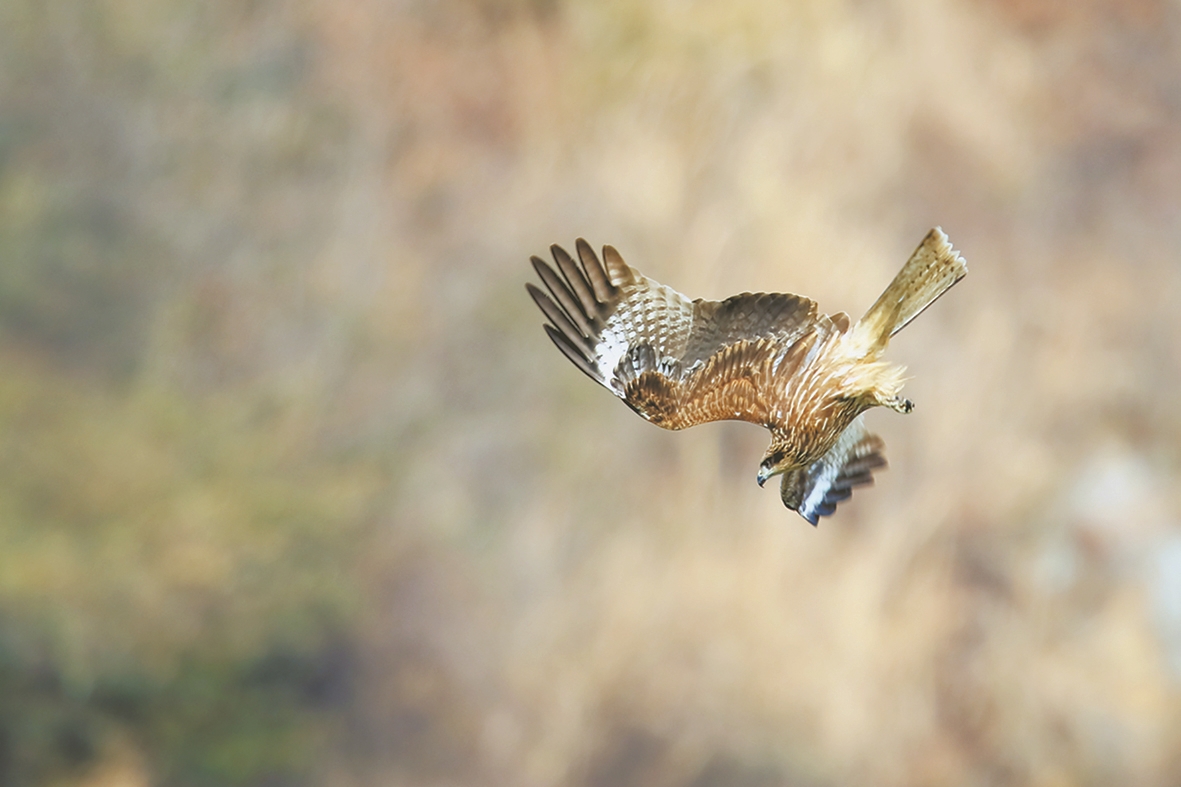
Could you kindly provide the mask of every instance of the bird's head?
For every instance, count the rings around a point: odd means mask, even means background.
[[[769,478],[791,469],[795,466],[794,458],[785,446],[772,444],[759,466],[757,481],[761,488]]]

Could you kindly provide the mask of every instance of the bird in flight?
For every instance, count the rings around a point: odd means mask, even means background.
[[[572,363],[650,422],[673,431],[717,420],[739,420],[765,426],[772,439],[756,475],[759,486],[779,474],[782,502],[814,525],[851,495],[854,487],[872,483],[872,472],[885,465],[883,440],[864,427],[862,413],[876,405],[909,414],[914,404],[902,396],[904,367],[879,360],[891,337],[967,274],[967,266],[939,227],[930,231],[892,282],[861,319],[853,325],[846,314],[823,315],[812,300],[795,294],[744,293],[719,301],[693,300],[629,267],[613,246],[604,246],[601,260],[583,238],[576,241],[577,263],[560,245],[550,247],[556,269],[534,255],[531,262],[549,294],[530,283],[525,287],[547,318],[546,333]]]

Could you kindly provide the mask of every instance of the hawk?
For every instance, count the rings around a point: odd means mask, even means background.
[[[901,395],[905,368],[879,360],[890,338],[968,273],[966,264],[939,227],[930,231],[889,286],[855,325],[845,313],[819,314],[816,303],[798,294],[744,293],[719,301],[693,300],[629,267],[614,247],[605,245],[601,260],[583,238],[576,241],[578,263],[560,245],[550,247],[556,269],[534,255],[531,262],[549,294],[530,283],[525,287],[550,323],[543,326],[552,341],[576,367],[617,396],[647,421],[673,431],[717,420],[741,420],[770,429],[771,441],[756,475],[759,486],[779,474],[782,502],[814,525],[851,495],[854,487],[872,483],[872,471],[885,466],[883,441],[864,427],[862,413],[879,405],[909,414],[914,404]]]

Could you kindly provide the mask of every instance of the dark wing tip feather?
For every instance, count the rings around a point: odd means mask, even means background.
[[[869,452],[850,459],[844,466],[825,494],[817,509],[820,517],[832,515],[836,511],[837,504],[852,497],[854,488],[871,485],[874,483],[873,471],[884,467],[888,464],[881,452],[885,446],[877,435],[870,435],[871,443],[862,443],[859,448]]]
[[[535,270],[569,320],[578,326],[580,334],[590,337],[594,332],[593,317],[597,317],[596,304],[587,304],[575,296],[570,287],[549,265],[535,255],[531,260]]]
[[[596,299],[601,303],[608,303],[615,295],[618,289],[612,285],[603,264],[587,241],[579,237],[576,241],[576,250],[588,280],[592,287]]]
[[[531,283],[526,283],[527,290],[535,302],[556,329],[568,339],[573,347],[581,347],[580,353],[588,358],[593,354],[593,349],[589,338],[575,326],[564,311],[547,295]]]
[[[603,260],[608,273],[608,277],[613,286],[624,285],[634,283],[635,277],[630,267],[626,264],[618,251],[612,245],[605,245],[603,249]]]
[[[813,464],[807,471],[799,470],[784,474],[781,490],[782,501],[814,526],[818,525],[820,518],[834,514],[839,504],[851,497],[855,488],[873,484],[873,472],[888,465],[883,455],[884,443],[877,435],[865,433],[848,449],[835,449],[837,456],[829,455]],[[832,464],[836,461],[842,462],[834,474]],[[851,428],[863,429],[857,425]]]
[[[584,239],[579,238],[576,243],[578,259],[573,258],[561,245],[553,244],[550,248],[553,259],[552,263],[533,255],[530,259],[532,266],[544,285],[544,289],[531,283],[526,285],[528,292],[548,320],[547,333],[558,348],[588,376],[607,387],[606,375],[612,370],[600,370],[596,349],[607,319],[618,306],[623,294],[618,286],[613,284],[607,270]]]
[[[553,244],[551,250],[554,260],[569,286],[570,290],[580,303],[583,310],[588,317],[598,314],[600,303],[595,294],[585,272],[561,246]]]
[[[543,326],[548,336],[571,362],[592,379],[604,385],[603,378],[591,361],[580,352],[562,332],[550,325],[547,324]]]

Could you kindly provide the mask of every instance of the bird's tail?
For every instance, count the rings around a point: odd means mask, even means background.
[[[860,355],[875,355],[887,346],[888,340],[967,274],[966,262],[952,247],[947,236],[937,227],[930,231],[892,282],[856,325],[852,332],[853,343]]]

